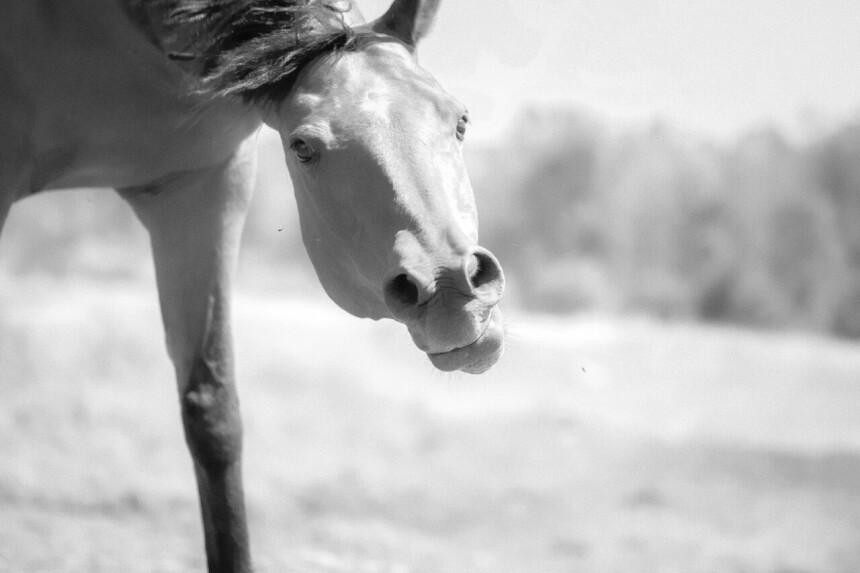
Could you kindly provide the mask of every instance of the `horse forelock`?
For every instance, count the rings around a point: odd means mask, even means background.
[[[184,58],[192,61],[191,67],[200,80],[198,91],[214,97],[237,96],[249,102],[261,104],[279,103],[288,95],[302,69],[312,61],[322,56],[354,47],[355,32],[345,23],[341,4],[323,0],[160,0],[163,6],[166,22],[177,36],[177,44],[186,46]]]

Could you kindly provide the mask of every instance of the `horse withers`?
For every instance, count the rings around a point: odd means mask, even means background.
[[[496,257],[477,243],[477,220],[473,195],[462,158],[462,147],[469,120],[466,109],[417,64],[414,48],[431,26],[439,1],[396,0],[379,19],[367,23],[350,0],[15,0],[5,7],[0,32],[0,228],[12,202],[43,190],[85,186],[114,187],[128,201],[150,234],[163,321],[178,384],[183,423],[198,483],[210,572],[242,572],[251,570],[241,478],[241,424],[234,380],[230,334],[230,281],[256,172],[256,135],[263,122],[280,132],[297,201],[304,243],[325,291],[340,307],[359,317],[394,319],[406,325],[415,343],[438,369],[481,373],[501,356],[504,335],[499,307],[505,280]]]

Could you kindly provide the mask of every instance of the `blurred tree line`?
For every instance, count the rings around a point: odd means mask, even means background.
[[[657,123],[646,129],[616,132],[578,111],[543,110],[524,112],[500,146],[479,151],[473,163],[482,219],[482,241],[497,253],[506,267],[518,305],[538,311],[566,312],[592,308],[772,327],[804,328],[860,337],[860,123],[854,123],[804,145],[793,145],[776,130],[767,129],[745,135],[732,144],[719,146]]]
[[[593,309],[773,327],[803,328],[860,338],[860,122],[803,144],[793,144],[774,129],[747,134],[731,144],[718,145],[657,123],[646,129],[614,130],[578,110],[543,109],[525,111],[496,146],[468,147],[467,156],[480,210],[482,242],[501,258],[509,280],[509,302],[534,311],[565,312]],[[105,278],[135,279],[151,275],[147,238],[126,205],[108,190],[94,190],[70,193],[47,193],[16,205],[0,245],[0,273],[87,274]],[[269,133],[262,138],[258,191],[245,233],[242,272],[253,281],[306,286],[312,274],[300,238],[295,208],[278,138]]]

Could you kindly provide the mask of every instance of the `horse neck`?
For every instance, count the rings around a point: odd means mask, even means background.
[[[167,14],[169,10],[167,3],[141,0],[121,0],[122,7],[136,28],[140,30],[149,41],[167,55],[180,54],[187,48],[180,32],[177,28],[168,24]]]

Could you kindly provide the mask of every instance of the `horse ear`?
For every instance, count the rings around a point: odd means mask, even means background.
[[[372,23],[372,29],[376,32],[393,36],[410,46],[415,47],[420,40],[429,32],[441,0],[395,0],[385,14]]]
[[[346,24],[352,27],[363,25],[365,21],[356,3],[351,0],[323,0],[322,3],[328,9],[341,14]]]

